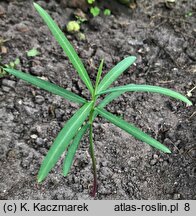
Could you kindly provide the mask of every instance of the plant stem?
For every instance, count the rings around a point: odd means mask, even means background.
[[[89,117],[90,131],[89,137],[90,141],[90,153],[92,161],[93,174],[94,178],[93,187],[91,194],[94,198],[95,197],[97,190],[97,176],[96,161],[94,152],[93,135],[93,122],[94,110],[98,96],[96,96],[97,88],[101,77],[102,71],[104,60],[102,60],[99,66],[97,75],[96,80],[95,87],[92,96],[93,105],[92,106]]]
[[[97,174],[96,165],[96,161],[94,153],[94,149],[93,138],[93,126],[91,121],[90,124],[90,152],[92,161],[93,173],[94,178],[93,187],[91,194],[94,198],[96,193],[97,189]]]
[[[97,189],[97,178],[96,161],[94,152],[93,135],[93,115],[96,101],[95,90],[94,91],[92,97],[93,104],[92,107],[89,117],[90,130],[89,134],[90,148],[90,153],[92,161],[93,175],[94,176],[93,187],[91,194],[94,198],[95,197]]]

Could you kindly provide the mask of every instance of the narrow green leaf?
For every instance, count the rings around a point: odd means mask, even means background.
[[[58,135],[43,161],[40,169],[38,175],[38,182],[39,182],[43,181],[59,159],[62,154],[68,146],[70,142],[78,130],[85,120],[89,114],[92,106],[92,102],[89,102],[82,106],[67,122],[63,128]]]
[[[45,10],[40,6],[36,3],[34,3],[34,6],[47,25],[53,35],[59,44],[63,49],[66,54],[81,78],[91,93],[92,95],[93,93],[93,87],[87,72],[81,60],[75,51],[73,47],[55,22]]]
[[[137,128],[133,125],[112,114],[101,108],[95,108],[100,115],[105,118],[112,123],[120,128],[124,130],[139,140],[140,140],[162,151],[166,153],[171,153],[171,151],[165,146],[159,142]]]
[[[103,67],[104,60],[102,58],[102,60],[99,66],[97,75],[96,79],[95,88],[94,90],[96,95],[97,88],[100,81],[101,76]]]
[[[78,148],[80,142],[83,136],[86,132],[90,125],[88,124],[87,124],[83,126],[79,131],[73,140],[73,141],[68,149],[67,155],[66,156],[64,160],[63,170],[63,174],[65,177],[69,173],[71,166],[73,162],[74,157]]]
[[[117,91],[123,92],[121,91],[128,92],[132,92],[130,91],[137,92],[150,92],[157,93],[172,97],[176,99],[178,99],[188,104],[188,105],[192,105],[192,102],[184,96],[181,94],[172,90],[165,88],[157,86],[146,85],[142,85],[128,84],[130,85],[121,86],[113,88],[103,91],[102,91],[97,94],[105,94],[113,92],[119,92]]]
[[[122,73],[132,64],[133,64],[136,59],[136,57],[134,56],[130,56],[126,58],[120,62],[107,73],[102,80],[98,86],[97,92],[98,92],[99,95],[100,93],[100,92],[108,88]]]
[[[60,96],[64,97],[64,98],[74,102],[81,103],[85,103],[86,101],[86,100],[79,96],[74,93],[70,92],[71,91],[66,90],[63,88],[51,83],[36,77],[26,73],[16,70],[9,68],[3,68],[3,70],[15,76],[32,84],[38,87],[43,89]]]

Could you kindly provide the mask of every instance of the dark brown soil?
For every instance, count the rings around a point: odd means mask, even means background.
[[[125,94],[106,107],[108,110],[134,124],[167,146],[172,150],[172,155],[164,154],[135,139],[120,129],[99,117],[94,122],[94,132],[95,152],[97,159],[98,181],[99,185],[97,199],[196,199],[196,129],[195,90],[190,98],[193,103],[193,107],[187,107],[184,103],[156,94],[133,93]],[[142,0],[137,2],[137,7],[133,10],[118,4],[109,4],[106,0],[105,5],[100,4],[100,8],[112,6],[112,15],[107,17],[103,15],[93,18],[83,24],[81,30],[86,36],[86,41],[79,41],[76,36],[67,34],[83,61],[88,70],[91,79],[95,81],[97,67],[101,59],[105,58],[104,74],[118,62],[128,55],[135,55],[137,59],[136,63],[131,67],[115,82],[115,86],[131,83],[157,85],[173,89],[185,95],[196,85],[196,40],[196,29],[195,22],[196,14],[195,1],[178,0],[175,4],[166,5],[164,1],[152,1]],[[37,88],[12,76],[7,76],[0,79],[0,199],[92,199],[89,194],[93,179],[88,149],[89,144],[87,135],[83,140],[77,153],[74,165],[68,177],[64,178],[61,174],[62,159],[52,171],[43,184],[37,184],[36,176],[43,158],[63,125],[71,116],[79,106]],[[17,68],[46,79],[70,90],[87,98],[88,92],[66,57],[33,7],[32,1],[0,1],[0,37],[10,40],[2,44],[6,49],[1,55],[3,65],[19,56],[21,63]],[[64,8],[54,1],[38,1],[58,23],[62,29],[71,18],[75,8]],[[28,58],[26,52],[34,47],[39,50],[41,54],[33,58]]]

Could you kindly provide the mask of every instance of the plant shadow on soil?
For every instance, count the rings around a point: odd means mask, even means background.
[[[166,145],[172,150],[172,155],[164,154],[135,139],[121,130],[99,117],[94,121],[94,138],[97,163],[99,187],[96,199],[196,199],[196,145],[195,141],[196,123],[195,106],[189,107],[178,101],[157,94],[137,93],[127,93],[117,99],[106,108],[111,112],[134,124]],[[115,82],[115,86],[131,83],[157,85],[173,89],[185,95],[196,84],[195,21],[195,13],[186,17],[186,13],[195,11],[194,5],[187,1],[178,0],[174,5],[165,5],[164,1],[157,1],[153,3],[142,0],[133,11],[123,6],[121,11],[111,7],[113,15],[105,17],[101,15],[82,25],[82,30],[86,37],[86,41],[78,41],[74,35],[68,35],[88,70],[91,79],[95,81],[97,67],[101,59],[105,58],[104,73],[129,54],[137,56],[137,63],[131,67]],[[42,160],[65,121],[69,119],[79,106],[58,97],[50,94],[12,76],[7,76],[0,79],[0,199],[92,199],[89,194],[93,179],[88,149],[89,143],[87,135],[82,141],[77,153],[74,164],[68,177],[64,178],[61,174],[62,162],[61,159],[42,184],[36,184],[36,176]],[[61,49],[50,34],[47,28],[35,11],[31,1],[22,1],[16,2],[0,1],[0,35],[5,39],[10,39],[4,45],[7,51],[1,54],[3,64],[19,57],[22,64],[17,68],[46,79],[85,97],[88,97],[87,91]],[[62,27],[69,21],[74,9],[61,7],[54,1],[47,3],[43,1],[38,1]],[[41,55],[28,59],[25,52],[33,47],[39,50]],[[191,101],[195,104],[195,92],[192,93]]]

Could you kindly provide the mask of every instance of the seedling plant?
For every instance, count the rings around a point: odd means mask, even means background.
[[[94,17],[95,17],[99,15],[101,11],[99,7],[95,6],[91,6],[90,8],[90,12],[93,16]],[[103,12],[104,15],[107,16],[111,15],[111,11],[109,9],[105,9]],[[90,6],[91,5],[95,3],[95,0],[87,0],[87,2]]]
[[[87,0],[88,4],[93,4],[95,1],[96,0]]]
[[[66,26],[67,31],[71,33],[76,33],[80,31],[81,24],[87,21],[87,18],[82,16],[75,15],[76,19],[77,19],[76,21],[74,20],[69,21],[67,25]],[[93,6],[91,5],[95,3],[95,0],[87,0],[87,3],[92,6],[90,6],[90,12],[93,17],[95,17],[99,15],[101,11],[99,7],[95,6]],[[104,9],[103,13],[106,17],[107,16],[111,15],[111,11],[108,9]],[[85,36],[81,33],[79,38],[82,38],[82,40]]]
[[[98,16],[100,14],[100,10],[99,7],[95,6],[96,7],[91,7],[90,10],[90,12],[93,16],[94,17]]]
[[[20,63],[20,59],[18,57],[13,61],[11,61],[6,64],[2,64],[1,61],[1,56],[0,58],[0,67],[1,65],[0,70],[0,78],[4,77],[4,75],[5,77],[7,73],[6,72],[3,68],[3,67],[8,68],[10,68],[15,69]],[[30,50],[26,53],[28,57],[34,57],[40,54],[38,50],[34,48]]]
[[[11,61],[8,63],[4,65],[1,63],[1,57],[0,60],[0,64],[5,67],[7,68],[11,68],[14,69],[19,63],[20,65],[20,61],[19,58],[17,58],[13,61]],[[0,70],[0,78],[5,76],[7,74],[5,70],[1,67]]]
[[[49,15],[42,7],[35,3],[34,6],[47,25],[53,35],[66,54],[76,70],[78,74],[88,89],[91,95],[91,99],[87,100],[80,96],[59,86],[26,73],[10,68],[2,68],[7,72],[36,86],[63,97],[68,100],[72,101],[81,105],[81,106],[67,122],[57,136],[42,163],[37,177],[38,182],[42,182],[48,175],[51,170],[55,165],[65,151],[67,151],[63,165],[63,175],[67,176],[70,170],[72,163],[80,142],[85,133],[89,130],[89,147],[93,170],[94,180],[92,192],[92,195],[95,196],[97,189],[97,181],[96,162],[94,150],[93,135],[93,122],[97,115],[99,115],[107,120],[130,134],[136,138],[160,150],[165,153],[171,153],[168,147],[165,146],[142,131],[133,125],[105,110],[104,107],[109,103],[122,94],[126,92],[147,92],[158,93],[178,99],[190,105],[192,105],[191,101],[184,96],[172,90],[156,86],[131,84],[110,88],[109,87],[127,68],[135,62],[136,57],[132,56],[127,57],[120,62],[115,66],[101,79],[102,70],[104,61],[102,59],[98,69],[96,80],[94,88],[88,74],[81,60],[68,40],[52,18]],[[100,95],[106,95],[104,99],[100,102],[97,101]]]

